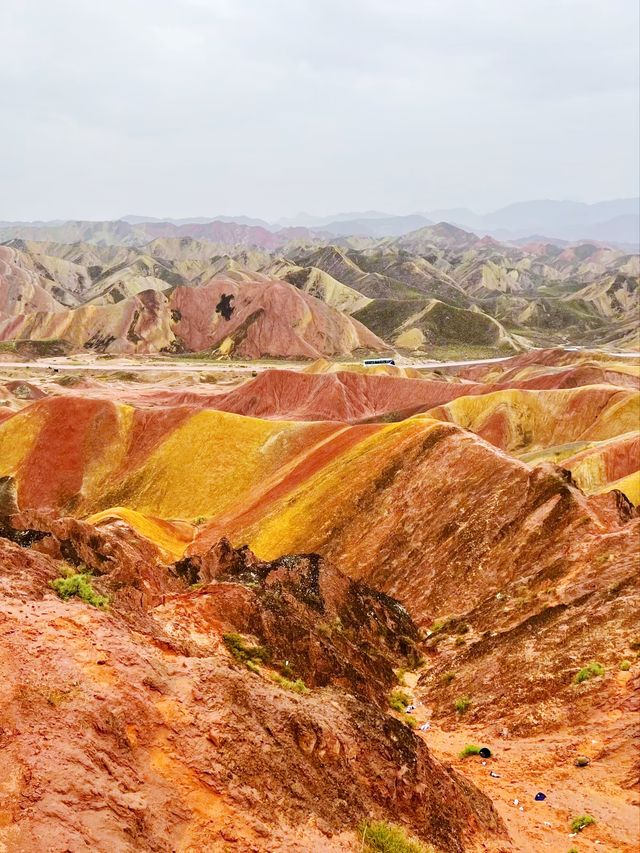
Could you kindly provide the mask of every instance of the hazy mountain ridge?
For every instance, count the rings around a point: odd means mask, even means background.
[[[466,208],[444,208],[404,214],[391,214],[373,210],[320,216],[303,213],[273,221],[245,215],[177,218],[133,215],[129,214],[117,220],[91,221],[60,220],[29,222],[0,221],[0,241],[17,238],[54,239],[69,242],[69,234],[76,233],[74,238],[99,242],[110,242],[109,231],[113,231],[117,242],[125,240],[132,245],[139,245],[147,235],[162,231],[162,236],[188,236],[214,239],[228,239],[233,230],[222,226],[239,226],[248,230],[238,230],[235,236],[239,242],[272,248],[284,242],[296,231],[299,236],[341,237],[360,236],[373,238],[398,237],[434,223],[449,223],[481,235],[490,235],[507,242],[542,235],[545,239],[570,241],[595,240],[633,248],[640,244],[640,198],[608,200],[591,204],[571,201],[537,200],[517,202],[484,214],[479,214]],[[103,228],[106,222],[112,222],[111,228]]]
[[[1,340],[60,338],[76,347],[115,352],[192,351],[212,348],[222,354],[252,352],[254,356],[299,357],[346,354],[363,348],[378,351],[386,347],[417,356],[438,353],[512,353],[533,345],[605,343],[628,348],[638,346],[633,320],[640,307],[638,293],[639,256],[586,241],[561,246],[542,240],[516,246],[441,221],[396,237],[347,237],[323,240],[304,229],[289,228],[275,234],[258,227],[224,223],[177,225],[165,222],[132,224],[122,221],[103,223],[70,223],[43,229],[35,227],[0,246],[0,336]],[[191,293],[209,331],[194,335],[180,326],[180,307],[173,304],[176,289]],[[237,300],[237,305],[254,306],[229,336],[218,328],[225,294]],[[221,291],[199,303],[205,285],[226,281]],[[29,240],[31,235],[66,237],[71,242]],[[274,304],[257,297],[261,289],[274,295]]]

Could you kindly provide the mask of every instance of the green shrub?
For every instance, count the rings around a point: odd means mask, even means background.
[[[605,672],[605,667],[598,662],[590,662],[587,666],[582,668],[573,678],[574,683],[578,684],[595,677],[602,677]]]
[[[451,683],[455,678],[455,672],[450,671],[443,673],[440,677],[440,681],[443,685],[447,685]]]
[[[459,714],[463,714],[467,712],[471,705],[473,701],[468,697],[460,697],[455,700],[454,705],[455,709]]]
[[[303,680],[299,678],[295,681],[285,678],[277,673],[273,672],[270,675],[271,679],[285,689],[304,695],[310,692],[309,688],[305,684]]]
[[[622,671],[629,671],[631,667],[631,665],[630,661],[626,660],[621,661],[619,665],[619,669]]]
[[[109,603],[109,597],[98,594],[94,591],[91,584],[91,575],[88,573],[73,573],[56,579],[51,581],[50,585],[62,600],[67,600],[72,597],[77,597],[89,604],[95,607],[103,609],[107,607]]]
[[[412,729],[416,728],[418,724],[418,720],[413,715],[409,714],[405,714],[402,721],[406,724]]]
[[[404,713],[408,705],[411,704],[411,697],[402,690],[394,690],[389,697],[389,704],[392,709],[400,713]]]
[[[236,660],[247,665],[250,660],[257,666],[257,662],[267,662],[270,657],[268,650],[264,647],[250,644],[240,635],[236,633],[227,633],[223,635],[223,640],[228,650]]]
[[[580,832],[588,826],[596,824],[595,818],[590,815],[586,814],[576,817],[571,823],[571,828],[572,832]]]
[[[197,526],[202,524],[207,520],[207,516],[201,515],[195,516],[192,523]]]
[[[253,660],[249,659],[245,661],[246,668],[255,673],[259,673],[260,672],[260,668],[258,664],[256,664]]]
[[[395,826],[384,821],[363,822],[359,828],[364,848],[367,853],[433,853],[433,848],[424,845],[418,841],[409,837],[401,827]]]
[[[479,755],[481,747],[474,744],[467,744],[462,750],[459,754],[459,758],[465,758],[474,755]]]

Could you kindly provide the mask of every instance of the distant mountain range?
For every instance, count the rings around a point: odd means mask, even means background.
[[[395,237],[321,236],[305,227],[288,227],[275,233],[263,227],[217,221],[191,224],[116,221],[0,227],[0,343],[49,341],[64,349],[105,353],[207,353],[244,358],[313,358],[367,352],[395,351],[419,357],[451,357],[510,354],[534,345],[607,344],[624,350],[637,349],[640,255],[587,242],[564,245],[540,238],[517,246],[443,222],[421,227]],[[387,229],[378,218],[359,220],[380,233]],[[411,217],[411,226],[423,220]]]
[[[488,235],[503,242],[521,244],[535,239],[558,244],[587,240],[635,251],[640,245],[640,198],[627,198],[588,204],[570,201],[536,200],[515,203],[486,214],[479,214],[465,208],[439,209],[405,215],[394,215],[376,211],[352,212],[318,218],[306,213],[272,222],[242,215],[234,216],[196,217],[175,219],[131,214],[109,223],[108,231],[117,233],[117,242],[136,244],[162,236],[188,236],[203,239],[275,248],[291,239],[336,238],[362,237],[372,239],[397,238],[442,221],[482,236]],[[0,222],[0,242],[12,239],[59,240],[64,242],[89,239],[99,242],[94,235],[104,231],[104,222],[54,220],[47,222]]]
[[[302,213],[297,219],[280,220],[279,225],[303,225],[311,229],[321,229],[335,236],[365,236],[369,237],[400,236],[436,222],[447,222],[482,235],[488,234],[505,242],[540,235],[546,238],[573,241],[588,239],[632,248],[640,245],[640,198],[612,200],[591,204],[567,201],[538,200],[515,203],[486,214],[479,214],[464,208],[440,209],[403,216],[385,214],[371,211],[317,219]]]

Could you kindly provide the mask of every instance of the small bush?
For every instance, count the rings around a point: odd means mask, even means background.
[[[447,685],[451,683],[455,678],[455,673],[450,671],[443,673],[440,677],[440,681],[443,685]]]
[[[431,635],[436,635],[440,633],[447,628],[448,628],[451,622],[451,617],[447,617],[442,619],[436,620],[431,626],[429,630]]]
[[[579,853],[578,849],[575,847],[573,847],[569,849],[568,853]]]
[[[602,677],[605,672],[605,667],[598,662],[590,662],[587,666],[582,668],[574,677],[574,683],[578,684],[595,677]]]
[[[268,650],[261,646],[248,644],[246,640],[240,635],[235,633],[227,633],[223,635],[223,640],[228,650],[236,660],[247,665],[251,661],[256,667],[258,662],[267,662],[270,657]]]
[[[203,515],[199,515],[195,517],[194,518],[192,523],[197,526],[203,524],[207,519],[207,517]]]
[[[245,661],[246,668],[255,673],[259,673],[260,672],[260,668],[258,664],[256,664],[253,660],[249,659]]]
[[[293,680],[295,678],[295,674],[293,669],[288,661],[278,661],[275,665],[280,672],[279,673],[285,677]]]
[[[619,669],[622,671],[629,671],[631,667],[631,665],[630,661],[626,660],[621,661],[619,665]]]
[[[409,837],[401,827],[395,826],[384,821],[363,822],[359,828],[365,851],[369,853],[433,853],[433,848],[424,845],[418,841]]]
[[[389,697],[389,704],[392,709],[400,713],[404,713],[407,707],[411,702],[410,696],[401,690],[394,690]]]
[[[474,744],[467,744],[461,751],[458,756],[463,759],[470,756],[479,754],[481,748]]]
[[[595,818],[590,815],[586,814],[576,817],[571,823],[571,828],[572,832],[580,832],[588,826],[596,824]]]
[[[455,700],[454,706],[456,711],[460,714],[466,713],[472,704],[472,700],[468,697],[460,697]]]
[[[94,591],[91,584],[91,575],[88,573],[75,573],[64,576],[51,581],[50,585],[62,600],[67,600],[72,597],[77,597],[89,604],[95,607],[102,609],[106,608],[109,603],[109,597],[98,594]]]
[[[277,673],[272,672],[270,676],[272,680],[285,689],[304,695],[309,693],[310,691],[301,678],[294,681],[287,679]]]
[[[405,714],[402,721],[406,724],[413,729],[417,727],[419,721],[415,717],[410,714]]]

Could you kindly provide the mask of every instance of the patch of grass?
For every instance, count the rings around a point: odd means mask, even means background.
[[[91,575],[88,573],[71,573],[51,581],[50,585],[62,600],[67,600],[72,597],[77,597],[89,604],[95,607],[102,609],[106,608],[109,603],[109,598],[99,594],[93,590],[91,583]]]
[[[474,744],[467,744],[461,751],[458,756],[463,759],[470,756],[479,754],[481,747]]]
[[[404,829],[383,821],[372,821],[360,823],[359,830],[364,848],[367,853],[433,853],[433,848],[409,837]]]
[[[285,689],[304,695],[310,692],[309,688],[305,684],[303,680],[299,678],[293,681],[282,676],[277,673],[273,672],[270,675],[271,679]]]
[[[575,847],[573,847],[569,849],[568,853],[579,853],[578,849]]]
[[[394,710],[400,713],[405,713],[406,708],[411,702],[411,697],[402,690],[393,690],[389,696],[389,706]]]
[[[596,820],[593,816],[586,814],[579,816],[572,820],[571,824],[570,824],[572,832],[580,832],[588,826],[596,824]]]
[[[598,662],[593,661],[581,669],[579,671],[574,677],[573,682],[579,684],[595,677],[602,677],[605,673],[605,667]]]
[[[454,705],[455,709],[459,714],[463,714],[467,712],[471,705],[473,701],[468,697],[460,697],[455,700]]]
[[[250,661],[257,668],[259,662],[267,662],[270,658],[269,650],[261,646],[249,644],[242,636],[236,633],[227,633],[223,635],[223,641],[228,650],[237,661],[246,665],[251,669],[249,665]]]
[[[439,619],[434,622],[429,629],[432,636],[440,633],[450,626],[451,621],[451,617],[444,617],[446,618]]]
[[[246,668],[255,673],[260,673],[260,669],[259,665],[254,662],[253,660],[249,659],[245,661]]]
[[[197,526],[202,524],[207,520],[207,516],[201,515],[197,515],[199,516],[194,517],[192,523]]]
[[[447,685],[451,683],[455,678],[455,673],[451,671],[447,671],[440,676],[439,680],[443,685]]]
[[[410,727],[410,728],[415,729],[418,724],[418,720],[413,715],[405,713],[402,721]]]
[[[625,659],[626,660],[621,661],[619,665],[619,669],[622,671],[629,671],[631,667],[631,662]]]

